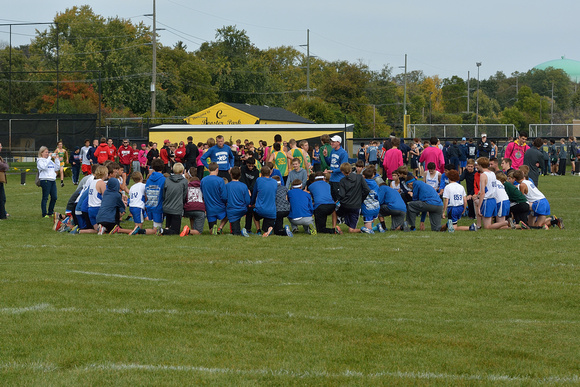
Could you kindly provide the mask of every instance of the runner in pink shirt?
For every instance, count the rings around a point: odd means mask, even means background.
[[[444,172],[444,167],[445,163],[443,153],[437,146],[438,141],[437,137],[431,137],[430,142],[431,146],[425,148],[421,154],[419,161],[422,163],[424,162],[426,166],[430,162],[435,162],[436,170],[442,173]]]
[[[393,138],[391,141],[391,148],[385,154],[383,162],[383,166],[386,172],[386,175],[389,181],[392,180],[392,173],[399,167],[403,165],[402,151],[398,149],[401,141],[397,138]]]

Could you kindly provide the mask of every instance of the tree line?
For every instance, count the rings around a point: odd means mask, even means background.
[[[381,137],[393,132],[402,133],[405,74],[393,74],[393,68],[387,64],[378,72],[359,62],[327,61],[314,57],[308,58],[304,52],[288,45],[259,50],[244,31],[234,26],[224,26],[216,31],[215,39],[192,51],[181,41],[171,47],[157,43],[157,59],[156,116],[187,116],[219,102],[233,102],[282,107],[318,123],[338,123],[347,121],[355,124],[355,137]],[[0,46],[0,112],[19,114],[50,113],[97,113],[99,106],[99,90],[102,97],[101,112],[104,117],[149,116],[151,107],[152,37],[150,26],[116,17],[108,18],[95,14],[87,5],[68,9],[54,17],[54,24],[43,30],[38,30],[29,44],[17,47]],[[549,68],[545,70],[532,69],[507,76],[501,71],[480,82],[478,92],[476,79],[464,79],[458,76],[447,78],[425,75],[420,69],[406,73],[407,93],[407,111],[413,123],[429,123],[466,124],[475,123],[476,99],[479,91],[479,124],[514,124],[520,130],[532,123],[569,123],[580,106],[580,91],[562,70]],[[310,90],[307,90],[307,67],[310,67]]]

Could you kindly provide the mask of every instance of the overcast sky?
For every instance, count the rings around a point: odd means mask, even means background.
[[[393,74],[403,72],[404,55],[408,53],[408,70],[423,70],[426,75],[438,75],[443,78],[456,75],[466,79],[468,70],[474,78],[477,73],[476,62],[482,62],[479,78],[484,79],[502,70],[507,76],[516,71],[525,72],[540,63],[565,56],[570,59],[580,60],[580,26],[578,22],[580,0],[553,0],[548,2],[533,0],[489,0],[483,1],[447,0],[443,1],[423,0],[390,1],[380,0],[337,0],[333,2],[296,0],[290,2],[254,0],[238,1],[217,0],[201,2],[182,0],[156,0],[158,28],[167,28],[159,33],[162,44],[172,46],[181,39],[192,52],[204,41],[215,40],[215,30],[225,25],[234,25],[246,31],[252,42],[260,49],[282,46],[293,46],[305,52],[306,30],[310,28],[310,53],[325,60],[361,61],[374,70],[379,70],[386,65],[393,67]],[[152,24],[152,19],[141,15],[152,13],[153,0],[106,0],[77,2],[72,0],[25,0],[3,2],[0,23],[35,22],[52,22],[56,14],[76,5],[89,4],[94,12],[105,17],[119,17]],[[15,46],[28,43],[34,34],[34,28],[44,29],[44,26],[12,26],[12,42]],[[0,41],[9,42],[9,27],[0,25]]]

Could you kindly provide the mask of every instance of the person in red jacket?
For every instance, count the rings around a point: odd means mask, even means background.
[[[115,159],[117,155],[117,149],[113,143],[113,141],[110,137],[107,141],[108,147],[109,147],[108,156],[108,160],[113,161],[115,161]]]
[[[100,139],[100,143],[95,152],[94,152],[97,158],[97,163],[102,164],[109,159],[109,152],[110,148],[107,144],[107,139],[103,137]]]
[[[131,166],[131,162],[133,158],[133,148],[129,144],[129,139],[124,139],[121,146],[119,147],[117,152],[119,157],[119,163],[123,168],[125,174],[129,175]]]
[[[174,151],[175,162],[184,163],[184,159],[186,154],[186,150],[185,145],[183,141],[180,141],[179,143],[179,147],[176,148],[175,153]]]
[[[164,146],[160,149],[159,153],[159,157],[160,157],[164,164],[164,171],[169,171],[170,151],[169,146],[170,142],[171,141],[167,139],[165,140],[164,141]]]

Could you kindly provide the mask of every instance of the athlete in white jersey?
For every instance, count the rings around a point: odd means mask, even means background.
[[[497,210],[497,220],[504,220],[506,216],[508,216],[510,212],[510,202],[508,194],[506,193],[504,185],[498,180],[496,183],[496,188],[495,195]]]
[[[532,181],[523,178],[523,174],[520,170],[513,174],[519,184],[519,188],[530,204],[532,210],[528,218],[528,225],[536,228],[541,227],[545,227],[546,218],[550,213],[550,206],[546,198],[539,190]]]
[[[431,186],[437,191],[438,191],[441,177],[441,173],[439,171],[435,171],[432,175],[430,171],[426,171],[424,177],[425,175],[425,183],[430,186]]]
[[[477,167],[480,173],[480,188],[479,197],[481,205],[478,209],[478,216],[481,217],[482,227],[486,229],[492,229],[509,228],[509,223],[505,220],[499,220],[492,224],[494,218],[497,214],[496,194],[497,188],[497,180],[494,172],[489,171],[489,159],[485,157],[481,157],[477,159]]]
[[[545,197],[539,190],[532,181],[528,180],[529,179],[525,179],[521,181],[527,186],[527,191],[524,195],[528,201],[529,203],[533,203],[542,199],[545,199]]]

